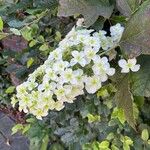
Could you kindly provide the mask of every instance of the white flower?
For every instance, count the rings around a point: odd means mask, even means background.
[[[65,98],[66,100],[65,94],[65,90],[63,86],[59,85],[58,85],[56,90],[54,92],[57,97],[57,99],[63,101]]]
[[[89,38],[90,35],[79,34],[77,37],[78,44],[81,43],[85,43],[86,39]]]
[[[93,29],[87,30],[88,29],[84,29],[80,30],[77,30],[78,35],[79,34],[86,35],[86,36],[90,35],[90,33],[94,31]]]
[[[85,47],[84,49],[84,53],[87,59],[88,63],[90,63],[90,62],[94,57],[98,51],[93,49],[91,48],[93,47]]]
[[[58,111],[62,110],[65,106],[64,106],[63,102],[59,101],[58,101],[56,102],[55,103],[55,109]]]
[[[29,90],[31,91],[32,90],[38,86],[38,83],[34,82],[26,82],[28,89]]]
[[[119,42],[121,38],[122,34],[124,30],[124,27],[120,26],[122,25],[118,23],[115,25],[110,27],[111,37],[112,37],[114,41]]]
[[[102,82],[105,82],[108,78],[108,74],[110,76],[114,75],[115,71],[115,69],[114,68],[110,68],[110,65],[107,58],[106,57],[100,58],[97,54],[94,59],[94,66],[93,64],[92,69],[94,73],[94,74],[99,76]]]
[[[53,66],[53,70],[56,72],[60,72],[64,71],[65,68],[68,67],[69,63],[67,61],[59,60],[61,61],[56,61]]]
[[[107,50],[111,47],[113,46],[113,40],[112,42],[110,37],[104,37],[106,38],[102,38],[101,41],[101,46],[103,50]]]
[[[87,44],[85,45],[92,47],[96,50],[99,50],[101,46],[100,43],[100,39],[97,37],[91,37],[93,36],[89,37],[85,39],[85,43],[83,44]]]
[[[62,58],[62,49],[58,48],[56,49],[52,52],[50,54],[48,58],[48,60],[53,60],[53,59],[57,60],[61,60]]]
[[[70,43],[71,39],[65,39],[61,41],[60,40],[59,47],[62,47],[60,48],[64,51],[63,52],[68,48],[70,47]]]
[[[19,98],[23,97],[23,96],[28,94],[27,91],[27,85],[25,81],[24,83],[16,87],[17,92],[17,96],[16,94],[17,98]]]
[[[73,70],[73,75],[74,75],[73,79],[71,81],[72,84],[75,85],[83,85],[83,70],[79,69],[74,71]]]
[[[83,88],[84,90],[84,84],[76,86],[72,86],[72,90],[71,95],[74,97],[81,95],[85,94],[84,93]]]
[[[80,52],[76,51],[72,51],[72,53],[71,53],[73,57],[71,60],[70,65],[73,66],[78,63],[83,67],[85,66],[87,62],[86,63],[85,56],[85,55],[83,51]]]
[[[102,38],[106,37],[107,32],[103,30],[98,31],[100,32],[96,32],[92,35],[95,37],[97,37],[101,39]]]
[[[70,69],[67,69],[61,73],[62,78],[64,83],[67,82],[72,82],[70,81],[74,78],[72,69],[68,68]]]
[[[56,81],[58,77],[56,73],[50,68],[46,68],[46,70],[45,71],[48,78],[55,81],[55,79]]]
[[[85,88],[88,93],[93,94],[99,89],[101,88],[101,81],[99,77],[100,76],[93,76],[91,77],[87,77],[86,81],[85,82],[86,85]]]
[[[37,108],[38,109],[34,108],[34,111],[31,112],[36,116],[37,119],[42,120],[42,116],[43,117],[48,115],[48,110],[43,108],[44,109],[39,108],[41,109]]]
[[[33,73],[29,75],[28,81],[35,82],[37,75],[34,71]]]
[[[56,83],[54,82],[48,83],[50,82],[44,82],[38,86],[38,91],[43,91],[43,90],[47,91],[51,91],[49,90],[54,91],[56,87]]]
[[[135,63],[137,63],[137,62],[136,58],[132,58],[134,59],[128,59],[127,61],[124,59],[119,60],[118,64],[120,64],[118,65],[122,68],[121,72],[124,73],[128,73],[131,69],[131,71],[136,72],[140,69],[140,65]]]

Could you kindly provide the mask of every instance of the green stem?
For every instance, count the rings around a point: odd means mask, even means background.
[[[109,52],[119,46],[120,45],[116,45],[107,50],[101,53],[100,52],[100,56],[101,56]]]

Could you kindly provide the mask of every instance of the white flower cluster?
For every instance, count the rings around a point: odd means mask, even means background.
[[[58,48],[51,52],[48,58],[43,65],[36,69],[33,73],[29,75],[27,81],[17,87],[17,91],[16,98],[12,98],[12,103],[14,106],[16,102],[19,102],[19,110],[22,111],[22,110],[26,113],[30,113],[34,115],[39,119],[42,119],[42,117],[47,115],[49,110],[55,110],[59,111],[64,108],[64,102],[73,103],[77,96],[84,94],[84,90],[91,94],[95,93],[97,91],[101,88],[102,83],[106,81],[108,77],[114,75],[115,69],[111,67],[107,58],[108,57],[100,57],[100,55],[103,50],[107,50],[117,44],[121,37],[122,33],[124,29],[120,24],[116,24],[110,28],[111,36],[106,36],[106,32],[102,30],[98,32],[94,32],[93,30],[88,30],[83,28],[75,27],[70,31],[67,35],[59,44]]]

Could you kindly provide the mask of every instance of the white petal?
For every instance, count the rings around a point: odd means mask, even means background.
[[[122,68],[123,68],[127,65],[127,61],[124,59],[122,59],[118,61],[119,66]]]
[[[94,94],[97,90],[97,88],[93,86],[94,87],[89,86],[85,86],[86,91],[90,94]]]
[[[108,61],[107,57],[102,57],[101,60],[105,63],[109,62]]]
[[[78,69],[74,71],[73,70],[73,74],[76,76],[81,75],[83,75],[83,70],[82,69]]]
[[[122,69],[121,72],[122,73],[128,73],[130,71],[129,68],[126,67]]]
[[[109,76],[113,76],[115,73],[115,69],[113,68],[109,68],[111,69],[108,69],[107,73]]]
[[[140,69],[140,65],[136,64],[138,65],[135,65],[130,69],[134,72],[136,72]]]
[[[37,119],[42,120],[42,117],[40,116],[36,116]]]
[[[92,65],[92,69],[95,75],[99,75],[100,73],[100,72],[99,68],[94,65],[93,67]]]
[[[137,61],[136,58],[132,58],[134,59],[128,59],[128,63],[131,63],[129,64],[135,65]]]
[[[108,76],[105,74],[101,74],[103,75],[100,75],[100,79],[103,83],[104,82],[108,79]]]
[[[79,55],[83,58],[85,55],[83,51],[81,51]]]
[[[71,59],[70,64],[72,66],[73,66],[78,62],[74,59],[75,58]]]
[[[38,91],[43,91],[44,89],[43,83],[42,85],[41,83],[38,87]]]
[[[75,57],[80,53],[77,51],[72,51],[72,53],[71,53],[73,57]]]
[[[82,59],[79,63],[83,68],[86,64],[87,63],[85,59]]]
[[[100,57],[99,55],[95,55],[93,59],[94,63],[95,63],[99,62],[101,58]]]

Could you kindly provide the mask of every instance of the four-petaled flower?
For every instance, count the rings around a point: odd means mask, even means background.
[[[86,63],[85,56],[84,52],[80,51],[82,52],[75,51],[71,51],[73,52],[71,53],[73,57],[71,60],[70,64],[72,65],[70,66],[73,66],[78,63],[83,67],[85,66],[87,62]]]
[[[136,72],[140,69],[140,65],[135,63],[137,63],[137,62],[136,58],[132,58],[134,59],[128,59],[127,61],[124,59],[119,60],[118,64],[120,64],[118,65],[122,68],[121,72],[124,73],[128,73],[131,69],[131,71]]]

